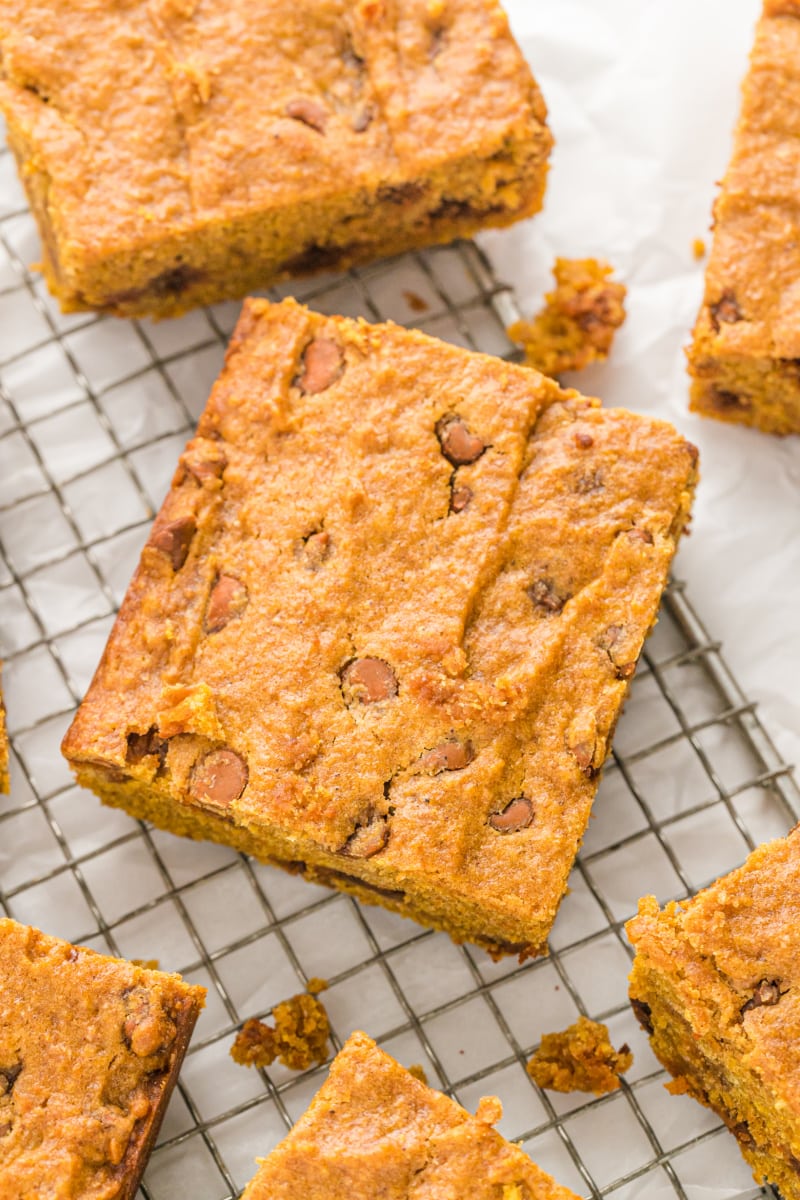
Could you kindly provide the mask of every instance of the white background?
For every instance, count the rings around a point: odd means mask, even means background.
[[[535,310],[551,281],[549,274],[555,255],[607,257],[629,289],[628,316],[608,363],[573,377],[580,389],[600,395],[605,401],[669,419],[700,448],[702,478],[696,502],[692,536],[683,542],[676,573],[688,582],[689,597],[716,638],[746,694],[759,703],[760,716],[787,761],[800,764],[800,436],[781,439],[689,414],[684,351],[702,294],[704,264],[694,261],[692,240],[709,237],[711,205],[730,153],[742,82],[760,4],[752,0],[504,0],[513,27],[544,93],[556,142],[543,214],[508,231],[482,239],[501,277],[513,285],[526,314]]]

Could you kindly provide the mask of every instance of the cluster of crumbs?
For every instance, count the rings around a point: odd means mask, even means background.
[[[556,288],[545,296],[545,306],[531,321],[518,321],[508,329],[508,337],[524,349],[525,364],[549,376],[556,376],[565,371],[579,370],[594,362],[604,361],[610,353],[615,333],[625,320],[625,285],[611,279],[614,270],[608,263],[594,259],[575,259],[557,258],[553,270]]]
[[[327,1057],[330,1028],[328,1016],[324,1006],[317,998],[317,994],[327,987],[326,981],[314,978],[309,981],[307,993],[301,993],[276,1005],[272,1013],[274,1028],[255,1018],[247,1020],[238,1034],[230,1051],[231,1057],[242,1066],[268,1067],[277,1059],[290,1070],[306,1070],[315,1063],[323,1063]]]
[[[527,1065],[527,1072],[539,1086],[560,1092],[581,1091],[601,1095],[617,1090],[620,1086],[619,1076],[631,1067],[634,1058],[626,1043],[616,1051],[611,1044],[607,1027],[603,1024],[581,1016],[576,1023],[563,1032],[543,1035],[540,1046]]]

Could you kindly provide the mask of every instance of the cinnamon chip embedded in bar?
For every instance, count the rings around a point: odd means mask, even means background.
[[[463,485],[453,488],[451,493],[450,510],[454,513],[461,513],[467,509],[473,497],[473,491],[468,487]]]
[[[354,858],[370,858],[384,849],[389,839],[390,833],[388,818],[384,815],[377,813],[373,813],[357,826],[355,831],[346,842],[341,853]]]
[[[180,570],[187,558],[196,529],[196,523],[193,517],[185,516],[168,522],[154,529],[149,544],[166,556],[170,561],[174,570]]]
[[[320,133],[324,133],[327,125],[328,113],[318,102],[306,97],[298,97],[288,102],[286,106],[286,112],[288,116],[299,121]]]
[[[444,771],[456,771],[465,769],[475,758],[475,753],[471,743],[454,739],[448,739],[421,756],[418,765],[419,769],[435,774]]]
[[[205,626],[208,633],[220,632],[234,618],[241,615],[248,603],[248,592],[246,586],[237,578],[227,575],[220,575],[211,591],[205,617]]]
[[[751,996],[741,1008],[742,1014],[761,1007],[768,1007],[778,1004],[782,996],[780,981],[762,979]]]
[[[347,704],[367,705],[372,704],[395,697],[398,690],[397,678],[389,664],[378,658],[368,656],[351,661],[342,672],[342,688]]]
[[[311,342],[304,351],[302,362],[302,371],[298,377],[297,384],[301,391],[313,395],[326,390],[342,376],[344,369],[344,357],[341,347],[334,341],[329,338],[320,337]]]
[[[208,804],[215,808],[226,809],[241,796],[247,784],[249,774],[247,764],[239,754],[228,749],[210,751],[202,757],[193,770],[189,785],[189,794],[192,799],[202,804]]]
[[[732,324],[743,320],[743,314],[734,294],[730,291],[725,291],[716,303],[710,305],[711,315],[718,331],[721,322]]]
[[[535,608],[548,615],[555,615],[560,613],[569,597],[560,594],[552,580],[540,577],[527,590]]]
[[[486,451],[486,445],[480,437],[472,432],[462,417],[452,413],[437,423],[436,431],[445,457],[454,465],[465,465],[475,461]]]
[[[531,825],[534,817],[534,810],[531,801],[525,797],[519,797],[509,802],[505,808],[491,815],[489,822],[490,826],[495,830],[502,833],[513,833],[526,828]]]

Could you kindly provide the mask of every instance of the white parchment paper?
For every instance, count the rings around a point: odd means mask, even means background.
[[[671,420],[700,448],[702,479],[696,502],[693,534],[680,551],[676,573],[687,581],[693,602],[716,637],[745,692],[759,703],[761,718],[787,761],[800,764],[800,436],[779,439],[689,414],[684,351],[702,294],[704,264],[694,261],[692,241],[701,236],[710,248],[711,205],[730,153],[742,79],[761,4],[751,0],[505,0],[513,28],[544,92],[556,141],[544,213],[506,232],[488,235],[483,241],[501,277],[513,285],[526,312],[535,310],[551,281],[550,271],[555,255],[607,257],[629,288],[628,317],[608,364],[576,375],[575,384],[607,401]]]

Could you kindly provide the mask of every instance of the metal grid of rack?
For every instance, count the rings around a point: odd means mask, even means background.
[[[666,1096],[662,1073],[625,1000],[630,950],[622,927],[640,895],[683,896],[739,863],[754,844],[785,831],[800,815],[799,791],[678,583],[672,583],[639,667],[595,806],[595,814],[552,935],[550,958],[520,966],[514,960],[498,963],[398,917],[269,869],[221,847],[181,841],[105,808],[74,785],[57,748],[96,662],[179,453],[218,371],[239,306],[225,303],[164,324],[61,315],[28,264],[37,258],[37,238],[7,150],[0,153],[0,638],[12,749],[12,796],[0,800],[0,907],[12,917],[101,950],[149,959],[209,987],[209,996],[141,1191],[150,1200],[186,1194],[197,1200],[223,1200],[237,1195],[254,1171],[253,1158],[267,1153],[308,1105],[325,1072],[245,1071],[227,1056],[234,1032],[246,1017],[263,1015],[315,975],[330,980],[325,997],[337,1049],[353,1028],[363,1028],[404,1063],[423,1063],[431,1082],[473,1109],[482,1094],[498,1093],[506,1110],[499,1128],[565,1184],[588,1197],[729,1200],[759,1195],[728,1133],[691,1100]],[[294,293],[322,311],[404,322],[473,349],[509,355],[504,328],[518,313],[477,247],[464,243],[293,287]],[[543,1032],[567,1026],[580,1011],[607,1022],[615,1043],[629,1042],[636,1060],[620,1091],[604,1098],[541,1093],[524,1073],[524,1064]]]

